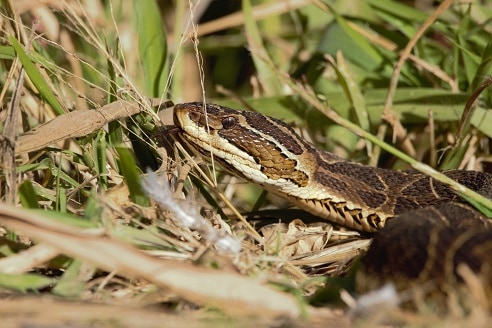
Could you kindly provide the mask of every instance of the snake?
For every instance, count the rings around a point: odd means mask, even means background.
[[[472,207],[449,186],[415,170],[396,170],[379,168],[345,160],[306,141],[291,126],[280,120],[257,112],[240,110],[208,103],[194,102],[174,105],[174,125],[179,129],[179,138],[190,148],[205,158],[218,162],[224,169],[288,200],[298,207],[336,225],[368,235],[373,238],[372,243],[361,262],[362,267],[357,273],[357,283],[361,292],[376,289],[391,281],[399,291],[425,286],[431,295],[448,295],[452,289],[467,285],[462,272],[467,269],[481,279],[485,295],[492,300],[492,230],[489,218]],[[484,172],[455,169],[441,172],[446,176],[492,200],[492,175]]]

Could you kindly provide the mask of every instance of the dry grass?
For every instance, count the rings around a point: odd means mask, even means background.
[[[264,196],[260,190],[222,172],[219,167],[204,165],[166,135],[157,144],[156,131],[172,122],[168,99],[177,102],[202,100],[238,107],[249,107],[296,124],[307,138],[346,158],[393,168],[407,168],[404,154],[436,168],[490,169],[491,93],[487,88],[468,116],[461,115],[473,90],[491,73],[488,17],[482,13],[492,11],[490,5],[473,2],[470,8],[443,0],[440,9],[429,7],[400,12],[391,1],[363,1],[353,9],[336,0],[331,8],[323,2],[295,0],[282,5],[276,2],[240,7],[231,2],[201,1],[190,12],[188,1],[147,2],[18,0],[2,4],[0,41],[1,119],[0,223],[2,227],[0,269],[1,302],[0,315],[7,326],[41,325],[114,326],[151,326],[173,325],[214,326],[289,325],[334,326],[396,324],[420,326],[486,326],[491,317],[485,308],[465,315],[456,310],[446,317],[428,312],[416,313],[395,308],[354,319],[349,308],[353,291],[352,260],[369,245],[369,240],[291,210],[277,210],[288,205]],[[172,187],[172,197],[207,220],[222,234],[231,234],[241,240],[241,252],[222,252],[201,233],[183,226],[173,212],[158,207],[141,188],[140,177],[148,166],[159,172]],[[381,154],[381,149],[391,149],[377,139],[392,142],[406,153]],[[196,26],[201,17],[209,21]],[[242,213],[252,213],[246,222]],[[407,49],[400,57],[396,51]]]

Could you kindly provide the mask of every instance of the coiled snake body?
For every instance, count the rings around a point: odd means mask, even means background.
[[[375,168],[344,160],[328,152],[316,148],[298,135],[291,127],[276,119],[254,112],[236,110],[212,104],[186,103],[176,105],[174,109],[174,121],[181,131],[181,139],[209,159],[211,154],[224,168],[272,192],[289,199],[300,208],[347,228],[370,233],[378,232],[363,262],[364,269],[359,281],[365,290],[378,287],[387,280],[391,280],[400,288],[431,282],[433,288],[442,292],[462,280],[457,265],[464,263],[483,280],[486,295],[492,297],[492,232],[488,219],[470,207],[446,185],[416,171],[398,171]],[[443,174],[487,197],[492,199],[492,175],[483,172],[452,170]]]

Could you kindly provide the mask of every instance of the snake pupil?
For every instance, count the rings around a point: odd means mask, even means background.
[[[237,121],[235,117],[231,116],[230,116],[223,119],[222,120],[222,125],[224,129],[229,129],[236,125]]]

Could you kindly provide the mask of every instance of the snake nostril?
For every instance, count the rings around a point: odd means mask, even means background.
[[[189,112],[189,117],[192,121],[197,122],[199,122],[201,118],[202,115],[200,113],[196,112]]]

